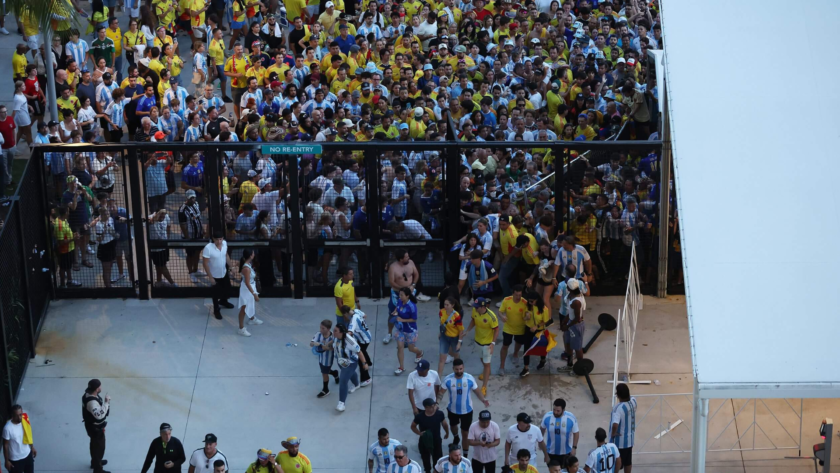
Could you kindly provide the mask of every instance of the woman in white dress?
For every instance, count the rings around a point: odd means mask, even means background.
[[[244,320],[247,314],[249,325],[261,325],[263,321],[255,317],[255,304],[259,299],[255,284],[255,272],[252,266],[255,254],[253,250],[249,248],[245,248],[239,265],[241,277],[238,305],[240,307],[239,318],[239,328],[238,333],[243,336],[250,337],[250,333],[244,326]]]
[[[31,106],[29,106],[27,98],[23,93],[25,85],[23,81],[16,81],[15,85],[14,102],[12,116],[13,120],[19,131],[16,140],[19,141],[23,135],[28,144],[32,144],[33,140],[31,132],[31,121],[30,114]]]

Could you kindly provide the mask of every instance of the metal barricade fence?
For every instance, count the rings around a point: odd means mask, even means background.
[[[331,296],[341,270],[353,270],[359,296],[388,297],[387,263],[393,259],[393,248],[406,247],[430,293],[443,286],[446,273],[458,275],[460,262],[449,253],[453,242],[465,236],[461,189],[464,155],[505,150],[536,157],[540,173],[550,172],[556,163],[568,163],[576,156],[627,156],[658,149],[660,142],[449,142],[400,142],[329,142],[310,144],[216,143],[129,143],[114,145],[53,145],[36,147],[33,157],[43,164],[43,199],[46,205],[68,204],[74,197],[65,195],[68,174],[76,176],[90,198],[81,197],[87,213],[70,219],[78,247],[63,261],[72,267],[63,287],[61,277],[54,278],[57,297],[208,297],[212,290],[198,254],[215,231],[227,236],[231,259],[237,260],[246,247],[254,250],[261,297]],[[582,210],[589,194],[572,167],[528,190],[538,179],[510,180],[500,192],[517,202],[542,200],[541,191],[552,197],[557,231],[592,232],[591,251],[596,251],[603,275],[618,261],[595,245],[595,231],[586,219],[573,221],[573,214]],[[108,207],[118,234],[115,261],[95,243],[100,208]],[[300,146],[310,146],[310,154],[286,154]],[[111,177],[88,180],[84,169]],[[473,208],[481,207],[481,197],[474,195],[467,204]],[[594,291],[606,294],[615,289],[606,283]],[[580,160],[587,173],[603,173]],[[61,269],[57,258],[51,268],[54,275]],[[271,190],[259,189],[262,180],[269,181]],[[269,214],[256,226],[260,211]],[[407,168],[408,181],[400,177]],[[232,274],[234,288],[238,275]],[[500,174],[511,174],[502,167]]]

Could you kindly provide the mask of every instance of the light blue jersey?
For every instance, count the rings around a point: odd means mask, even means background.
[[[402,444],[398,440],[390,439],[387,446],[382,446],[378,440],[372,444],[370,446],[368,450],[368,460],[372,460],[374,463],[374,473],[386,473],[389,467],[394,461],[394,448]]]
[[[615,444],[611,443],[608,443],[596,448],[590,452],[585,465],[589,467],[591,472],[593,471],[597,473],[615,473],[616,460],[620,457],[619,451]]]
[[[471,399],[471,392],[479,387],[472,375],[464,373],[461,378],[457,378],[453,372],[445,377],[441,386],[449,392],[449,403],[447,407],[449,412],[460,415],[469,413],[473,411]]]
[[[364,313],[358,310],[355,310],[347,327],[348,331],[354,334],[358,342],[365,344],[369,344],[371,341],[372,335],[366,323],[366,317]]]
[[[471,463],[466,459],[462,457],[461,461],[456,465],[452,464],[448,455],[439,459],[435,465],[434,470],[439,473],[472,473]]]
[[[546,430],[545,435],[548,453],[552,455],[565,455],[570,454],[573,446],[573,434],[579,433],[579,426],[575,416],[566,410],[560,417],[555,417],[553,412],[546,413],[541,422],[540,427]]]
[[[333,363],[334,357],[334,350],[324,350],[323,352],[319,353],[318,358],[319,364],[324,366],[331,367]],[[319,332],[313,337],[312,341],[321,346],[322,348],[328,344],[334,341],[333,336],[325,337]]]
[[[424,473],[423,469],[416,461],[410,460],[406,466],[399,466],[396,461],[390,464],[387,469],[385,473]]]
[[[617,436],[609,439],[621,449],[634,447],[634,440],[636,425],[636,418],[637,400],[632,396],[628,402],[620,402],[613,408],[611,418],[611,429],[613,424],[618,424]]]

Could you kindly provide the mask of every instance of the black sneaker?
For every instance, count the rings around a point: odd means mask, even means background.
[[[339,374],[337,370],[334,370],[329,373],[334,377],[335,383],[335,384],[339,384],[340,380],[339,378]]]
[[[460,445],[460,437],[459,435],[455,435],[453,438],[453,443]]]
[[[223,102],[230,103],[234,102],[233,101],[229,96],[224,95],[222,98],[223,98]]]
[[[320,398],[322,398],[327,396],[331,393],[330,392],[329,390],[323,390],[315,397]]]
[[[219,303],[219,305],[223,307],[228,309],[232,309],[235,307],[234,304],[233,304],[228,301],[224,301]]]
[[[539,363],[536,368],[538,370],[540,370],[544,368],[546,364],[546,359],[542,359]]]
[[[523,377],[527,377],[530,373],[529,369],[530,368],[526,367],[520,372],[519,376],[525,378]]]
[[[568,353],[564,352],[560,355],[561,360],[567,361],[569,358],[569,357]]]
[[[462,457],[466,459],[467,457],[468,459],[469,451],[465,450],[464,452],[463,450]]]
[[[214,313],[215,318],[222,321],[223,317],[219,310],[216,310]]]

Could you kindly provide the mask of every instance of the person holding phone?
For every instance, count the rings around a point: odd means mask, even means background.
[[[155,462],[154,473],[180,472],[182,464],[186,462],[185,452],[182,444],[179,439],[172,436],[170,423],[162,423],[160,426],[160,436],[156,438],[151,442],[141,473],[147,473],[154,459]]]

